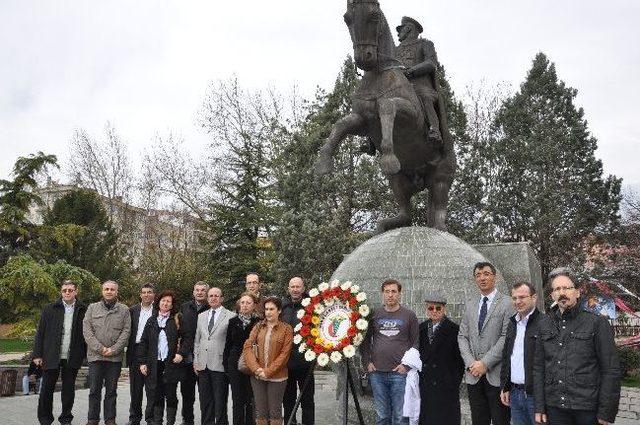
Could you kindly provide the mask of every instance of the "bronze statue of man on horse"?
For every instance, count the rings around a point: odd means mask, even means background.
[[[441,95],[438,91],[437,71],[438,63],[433,43],[419,37],[423,27],[414,19],[405,17],[397,28],[401,46],[395,46],[387,21],[376,0],[349,0],[344,18],[350,33],[354,49],[354,62],[365,73],[353,96],[352,112],[336,122],[320,151],[315,171],[320,175],[330,172],[333,166],[333,155],[343,139],[349,135],[367,136],[371,144],[370,152],[377,155],[382,171],[388,180],[399,209],[397,216],[379,221],[377,233],[411,224],[410,208],[411,196],[423,190],[428,190],[428,226],[445,231],[448,197],[456,166],[452,140],[447,128],[446,113]]]

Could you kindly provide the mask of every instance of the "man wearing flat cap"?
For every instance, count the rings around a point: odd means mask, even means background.
[[[432,424],[453,425],[459,425],[461,421],[459,390],[464,371],[464,363],[459,350],[458,337],[459,326],[449,319],[446,315],[446,299],[439,292],[428,293],[425,299],[425,308],[428,319],[419,325],[419,351],[423,366],[420,375],[420,394],[421,398],[420,425]]]
[[[431,41],[418,36],[424,31],[422,25],[414,19],[406,16],[401,19],[401,24],[396,28],[400,43],[396,51],[396,57],[406,68],[405,74],[412,83],[415,91],[423,106],[427,120],[426,127],[428,140],[438,147],[443,147],[443,137],[441,127],[442,114],[444,110],[439,99],[436,71],[438,67],[438,61],[434,45]]]

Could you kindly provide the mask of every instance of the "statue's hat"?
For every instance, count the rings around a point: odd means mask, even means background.
[[[436,303],[445,305],[447,302],[446,298],[439,292],[436,291],[427,293],[424,297],[424,301],[427,302]]]
[[[414,25],[418,33],[422,33],[423,32],[423,28],[421,24],[417,21],[414,19],[410,17],[404,16],[401,20],[401,24],[395,28],[398,32],[401,28],[403,26],[410,23]]]

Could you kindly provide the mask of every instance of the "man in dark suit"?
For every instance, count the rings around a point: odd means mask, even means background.
[[[539,333],[539,321],[540,311],[536,308],[537,296],[534,286],[525,282],[519,282],[514,284],[511,291],[513,305],[517,313],[511,317],[507,330],[502,358],[501,379],[501,392],[500,397],[503,404],[510,407],[512,425],[535,425],[535,409],[533,395],[533,367],[536,339]]]
[[[137,347],[141,340],[142,334],[147,321],[154,314],[154,309],[155,289],[152,283],[147,283],[141,286],[140,293],[141,303],[135,305],[130,308],[131,324],[131,330],[126,355],[126,362],[129,369],[130,397],[129,421],[127,425],[139,425],[142,419],[142,402],[144,387],[144,377],[141,373],[136,358],[136,353]]]
[[[496,290],[496,268],[489,262],[479,262],[473,266],[474,278],[480,293],[467,301],[461,319],[458,340],[460,351],[466,367],[465,380],[467,387],[473,425],[508,425],[510,421],[510,415],[509,408],[500,402],[500,377],[503,347],[507,327],[513,312],[510,298]]]
[[[449,319],[446,315],[446,300],[440,293],[430,293],[425,298],[425,306],[428,319],[419,325],[419,347],[420,357],[423,365],[420,375],[420,391],[421,403],[419,424],[424,425],[430,424],[453,425],[460,425],[461,418],[459,390],[464,372],[464,363],[460,354],[458,343],[459,326]]]
[[[42,383],[38,404],[38,420],[41,425],[50,425],[54,422],[53,411],[53,394],[58,377],[61,375],[62,383],[61,393],[62,411],[58,419],[62,425],[71,424],[73,417],[72,410],[75,397],[75,383],[78,371],[86,355],[86,345],[82,332],[82,323],[86,310],[86,305],[77,300],[77,284],[70,280],[64,280],[61,286],[61,298],[55,302],[45,306],[42,312],[34,342],[33,361],[37,366],[41,366],[43,370]]]
[[[197,326],[198,315],[209,308],[207,301],[207,292],[209,288],[208,284],[202,281],[197,281],[193,287],[193,299],[182,304],[180,309],[182,326],[185,337],[192,341],[194,340]],[[195,389],[198,378],[197,374],[193,369],[193,352],[182,361],[186,364],[185,378],[180,382],[180,387],[182,398],[182,413],[183,425],[194,425],[194,415]]]

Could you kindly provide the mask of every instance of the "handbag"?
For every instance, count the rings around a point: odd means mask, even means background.
[[[252,375],[252,371],[249,368],[246,363],[244,352],[240,355],[238,362],[238,369],[241,373],[249,375]],[[258,358],[258,349],[257,351],[258,346],[255,342],[253,345],[252,343],[252,350],[255,357]]]

